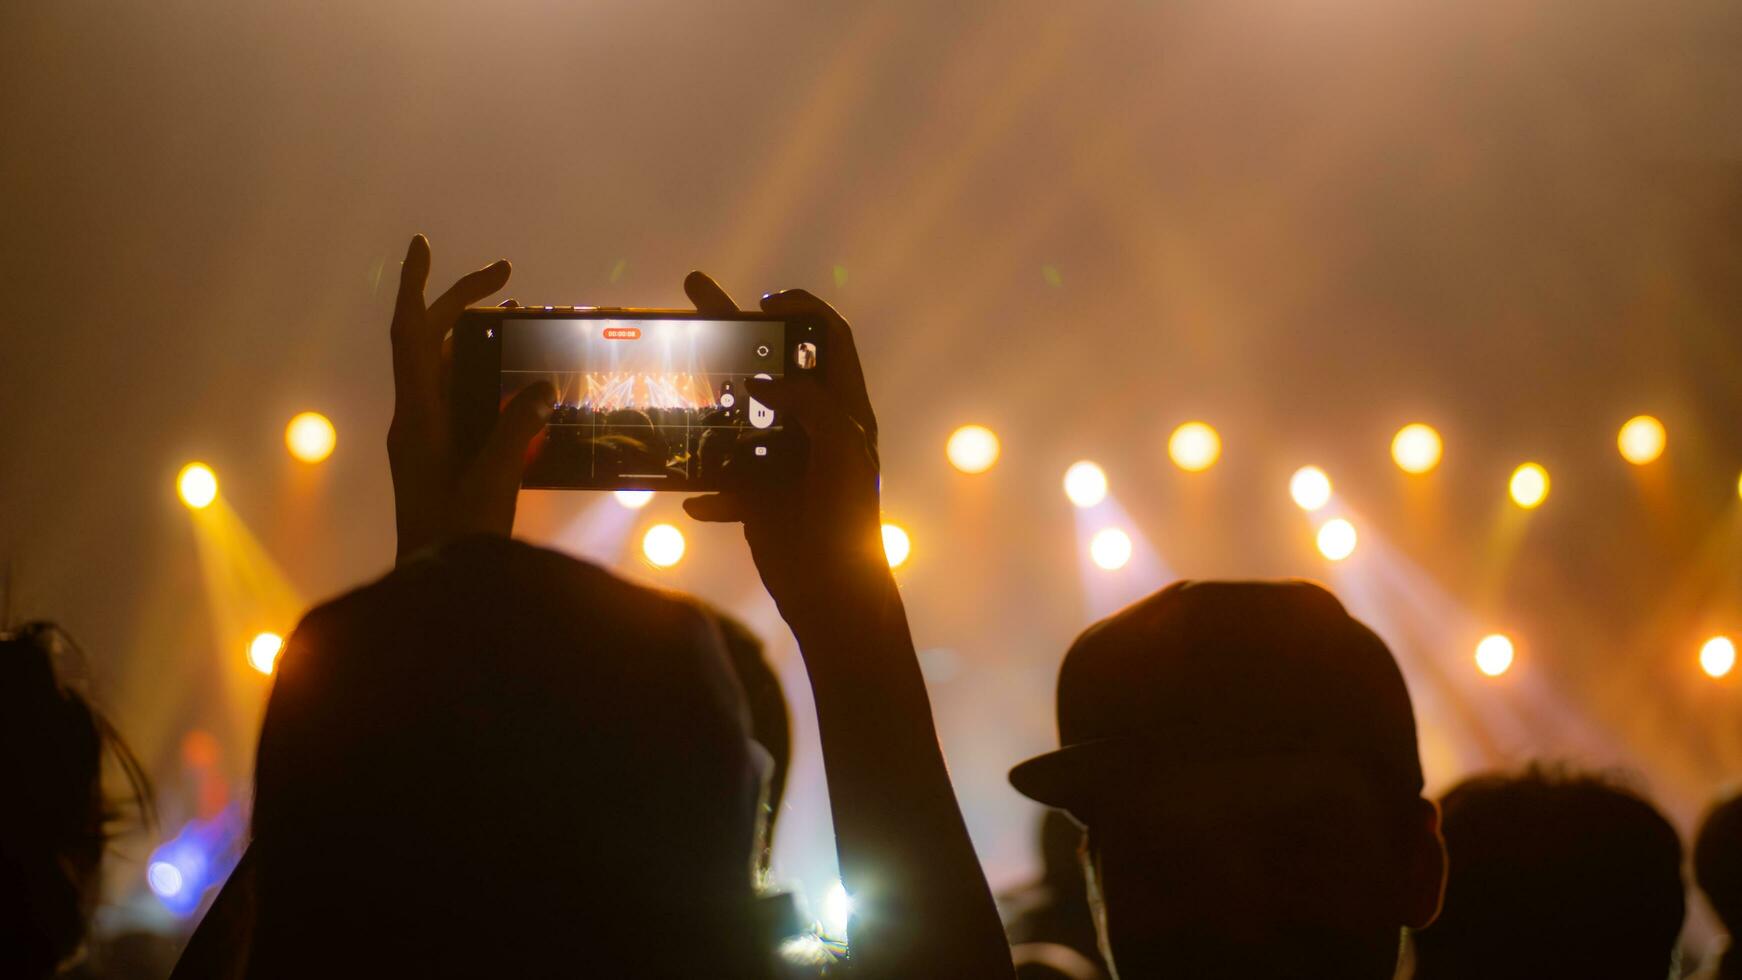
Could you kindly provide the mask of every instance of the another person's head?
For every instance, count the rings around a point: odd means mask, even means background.
[[[62,681],[55,664],[56,649],[65,642],[53,625],[37,623],[0,636],[0,977],[46,977],[80,949],[99,891],[99,872],[112,821],[118,814],[105,797],[102,781],[104,751],[112,752],[130,783],[135,804],[149,817],[150,791],[139,765],[107,721],[78,690]]]
[[[1734,951],[1742,940],[1742,792],[1736,792],[1716,802],[1702,820],[1693,849],[1693,871],[1696,882],[1732,939],[1732,955],[1742,961],[1742,951]]]
[[[570,558],[506,540],[480,537],[460,540],[308,615],[293,636],[280,663],[260,742],[251,852],[257,911],[250,972],[254,977],[314,975],[334,968],[408,975],[522,975],[569,971],[594,975],[748,975],[762,968],[754,926],[752,863],[766,758],[750,740],[744,700],[712,619],[692,602],[635,586]]]
[[[1445,870],[1434,805],[1425,800],[1409,693],[1388,649],[1322,588],[1308,583],[1208,583],[1173,585],[1088,629],[1067,652],[1057,688],[1061,749],[1020,765],[1010,774],[1013,785],[1033,799],[1068,811],[1088,829],[1086,850],[1104,951],[1116,973],[1126,979],[1165,975],[1390,978],[1404,930],[1433,920]]]
[[[1554,976],[1659,979],[1667,976],[1684,915],[1681,844],[1672,825],[1638,794],[1594,775],[1532,767],[1519,774],[1485,774],[1465,780],[1442,797],[1443,829],[1449,861],[1449,878],[1442,916],[1433,926],[1414,936],[1417,980],[1503,980]]]
[[[763,643],[744,623],[715,609],[712,614],[719,629],[727,656],[744,694],[749,716],[751,738],[766,750],[773,764],[767,782],[759,871],[766,874],[771,856],[772,841],[783,800],[791,753],[790,718],[784,691],[777,674],[766,658]]]

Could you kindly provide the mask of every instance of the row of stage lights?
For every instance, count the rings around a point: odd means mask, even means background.
[[[1167,442],[1170,459],[1182,470],[1195,474],[1212,468],[1221,456],[1221,438],[1213,426],[1199,420],[1178,425]],[[1002,447],[996,434],[984,425],[970,424],[955,429],[946,443],[946,456],[954,468],[966,474],[984,474],[998,462]],[[1390,445],[1393,460],[1406,474],[1421,475],[1434,471],[1443,456],[1443,442],[1437,430],[1424,423],[1411,423],[1398,430]],[[336,428],[318,412],[304,412],[291,419],[285,430],[285,445],[293,457],[310,465],[325,461],[336,448]],[[1667,431],[1658,419],[1643,414],[1626,421],[1616,438],[1619,452],[1628,463],[1643,467],[1657,460],[1667,447]],[[1063,474],[1063,493],[1077,509],[1092,510],[1107,498],[1110,484],[1104,469],[1090,460],[1073,462]],[[653,568],[666,569],[681,563],[688,546],[683,532],[671,523],[655,523],[641,534],[641,555]],[[1125,567],[1133,557],[1135,547],[1127,531],[1110,525],[1089,535],[1086,555],[1096,567],[1113,573]],[[1303,511],[1314,514],[1329,505],[1333,495],[1332,480],[1321,467],[1307,465],[1293,472],[1287,489],[1292,500]],[[1520,509],[1534,509],[1546,501],[1551,482],[1544,466],[1526,461],[1514,470],[1507,485],[1510,498]],[[1360,537],[1353,522],[1336,516],[1318,525],[1315,536],[1316,547],[1326,560],[1339,563],[1354,554]],[[197,511],[211,505],[218,495],[217,475],[205,463],[191,462],[182,468],[176,481],[181,500]],[[1501,633],[1482,638],[1475,651],[1475,665],[1487,676],[1501,676],[1511,667],[1515,654],[1514,641]],[[1700,648],[1699,663],[1713,679],[1728,675],[1736,665],[1736,646],[1730,638],[1715,635]],[[278,634],[264,631],[253,638],[247,650],[247,662],[261,674],[271,674],[284,642]],[[888,521],[881,526],[885,554],[891,568],[901,568],[911,556],[912,542],[906,529]],[[629,511],[644,508],[653,499],[653,491],[616,490],[615,501]]]

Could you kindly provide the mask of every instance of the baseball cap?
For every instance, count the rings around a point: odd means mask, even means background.
[[[1382,792],[1417,797],[1423,786],[1412,707],[1406,685],[1387,646],[1322,586],[1303,581],[1269,582],[1182,582],[1169,586],[1089,628],[1074,643],[1063,660],[1056,694],[1060,748],[1018,764],[1010,773],[1011,784],[1028,798],[1081,815],[1096,795],[1134,780],[1164,776],[1168,769],[1262,755],[1298,755],[1343,760],[1361,768]]]

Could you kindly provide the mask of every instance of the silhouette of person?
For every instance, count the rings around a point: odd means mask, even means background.
[[[761,795],[773,764],[751,737],[745,702],[713,620],[689,601],[622,582],[597,568],[508,539],[528,448],[551,415],[554,388],[537,381],[509,398],[481,450],[462,459],[447,425],[442,342],[463,309],[502,288],[510,271],[502,261],[465,276],[431,305],[422,298],[431,256],[421,235],[406,253],[392,329],[396,403],[389,441],[400,567],[378,582],[311,612],[286,645],[259,743],[253,844],[213,909],[220,938],[196,934],[175,975],[264,977],[374,973],[430,975],[768,976],[770,937],[753,891]],[[753,385],[756,397],[791,418],[809,437],[808,467],[794,485],[685,501],[696,519],[742,523],[760,576],[798,640],[816,704],[840,866],[857,915],[848,962],[855,976],[1010,976],[1009,951],[948,781],[901,601],[881,552],[874,423],[847,323],[808,293],[765,296],[765,311],[823,318],[832,371],[798,385]],[[684,284],[701,309],[733,308],[723,291],[698,272]]]
[[[1039,879],[999,896],[1019,977],[1060,976],[1093,980],[1106,976],[1101,958],[1081,858],[1082,828],[1061,810],[1046,810],[1037,833],[1043,869]]]
[[[1597,776],[1534,765],[1517,774],[1488,773],[1465,779],[1442,797],[1443,829],[1450,866],[1444,908],[1438,922],[1413,936],[1417,980],[1538,978],[1550,976],[1660,979],[1669,974],[1684,916],[1681,844],[1673,826],[1642,796]]]
[[[100,871],[112,824],[122,813],[106,799],[102,785],[102,764],[105,750],[115,758],[130,784],[131,801],[144,821],[152,817],[151,791],[140,765],[103,714],[56,669],[56,650],[77,651],[52,623],[29,623],[14,631],[0,633],[0,786],[6,787],[0,807],[0,977],[48,977],[78,958],[100,890]]]
[[[1177,583],[1090,627],[1065,654],[1056,693],[1061,748],[1018,765],[1009,779],[1025,796],[1067,811],[1086,827],[1085,857],[1102,950],[1117,977],[1180,976],[1390,978],[1396,967],[1402,930],[1433,920],[1445,875],[1434,803],[1424,799],[1412,707],[1402,678],[1386,646],[1321,587],[1305,582],[1259,583]]]
[[[1713,965],[1702,969],[1699,980],[1739,980],[1742,976],[1742,954],[1735,950],[1736,938],[1742,934],[1742,793],[1735,793],[1716,802],[1703,818],[1695,840],[1692,863],[1694,878],[1728,934],[1730,947],[1716,957]]]

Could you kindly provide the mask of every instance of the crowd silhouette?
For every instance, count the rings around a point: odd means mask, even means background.
[[[1011,785],[1045,807],[1042,879],[996,900],[980,868],[946,771],[904,608],[880,545],[878,426],[847,321],[804,290],[764,295],[763,311],[823,317],[827,354],[806,377],[750,381],[750,393],[805,432],[809,460],[795,485],[686,500],[694,520],[739,524],[763,584],[798,642],[816,711],[842,878],[854,901],[850,945],[810,938],[767,872],[791,748],[787,698],[751,630],[690,598],[629,583],[591,564],[509,538],[529,448],[553,414],[554,388],[537,381],[507,402],[482,452],[462,458],[449,432],[444,340],[460,313],[505,288],[506,261],[470,273],[428,302],[429,243],[418,235],[406,251],[391,329],[395,408],[387,443],[397,512],[398,562],[384,577],[309,611],[285,645],[260,733],[248,849],[180,954],[176,978],[443,976],[1021,978],[1664,978],[1678,975],[1686,889],[1678,834],[1640,790],[1619,778],[1547,766],[1473,776],[1437,800],[1425,796],[1414,709],[1392,652],[1326,589],[1307,582],[1177,582],[1088,628],[1064,654],[1056,692],[1059,747],[1010,770]],[[131,812],[150,814],[150,791],[126,747],[54,660],[54,629],[35,625],[5,635],[0,670],[0,975],[39,978],[92,968],[81,956],[115,808],[101,788],[105,746],[131,780]],[[1742,927],[1742,798],[1715,803],[1691,846],[1692,878],[1728,929]],[[695,272],[684,289],[703,313],[738,309],[716,282]],[[1728,955],[1701,965],[1705,977],[1742,977],[1742,962]]]

